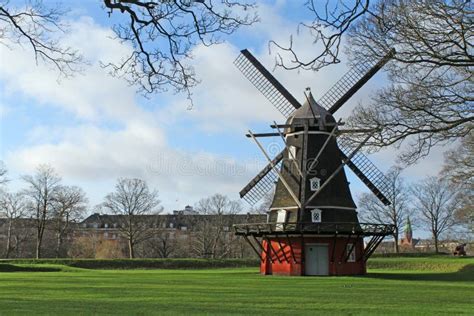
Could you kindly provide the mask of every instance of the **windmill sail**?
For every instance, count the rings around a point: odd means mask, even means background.
[[[338,80],[335,85],[330,88],[317,102],[331,113],[333,114],[353,95],[372,77],[388,62],[395,52],[393,49],[379,61],[371,61],[367,60],[359,63],[353,67]]]
[[[239,193],[241,198],[242,198],[247,202],[252,205],[256,204],[260,200],[273,188],[278,177],[276,171],[272,167],[272,163],[278,170],[281,166],[281,162],[283,158],[284,150],[273,159],[271,165],[270,163],[265,166]]]
[[[276,107],[284,116],[288,118],[294,110],[302,106],[276,79],[247,49],[241,51],[241,53],[234,62],[236,66],[251,83]]]
[[[244,49],[234,62],[236,66],[253,85],[288,119],[301,105],[274,77],[249,51]],[[361,62],[351,69],[330,89],[320,99],[317,103],[328,110],[332,114],[336,111],[391,59],[396,51],[392,50],[379,61],[369,61]],[[388,182],[383,173],[363,154],[359,152],[346,163],[363,182],[385,205],[389,205]],[[272,189],[278,176],[269,163],[240,193],[241,197],[251,204],[255,204]],[[352,146],[341,136],[338,142],[343,158],[347,158],[352,151]],[[275,165],[281,166],[282,152],[274,160]]]
[[[381,171],[361,152],[357,152],[346,164],[376,196],[384,205],[390,205],[391,203],[388,198],[390,195],[390,190],[389,181]],[[353,147],[348,140],[341,136],[338,140],[338,144],[344,159],[348,157],[352,151]]]

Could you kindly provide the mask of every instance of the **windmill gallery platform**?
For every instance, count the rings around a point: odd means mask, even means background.
[[[354,275],[366,273],[366,262],[384,237],[393,233],[394,226],[381,223],[359,223],[355,206],[343,166],[349,167],[385,205],[389,205],[389,187],[385,177],[366,156],[359,151],[372,135],[372,130],[342,130],[343,122],[335,120],[333,114],[389,60],[394,53],[390,52],[380,61],[362,63],[353,68],[340,79],[317,103],[310,92],[306,97],[306,102],[302,105],[245,49],[235,62],[236,66],[259,91],[287,118],[285,124],[274,123],[271,127],[276,132],[259,134],[250,132],[246,135],[253,139],[269,162],[241,191],[239,196],[253,205],[273,190],[274,196],[268,211],[267,222],[234,225],[235,233],[244,237],[261,259],[261,273],[293,276],[310,275]],[[259,137],[279,137],[286,146],[276,157],[270,157],[259,141]],[[356,143],[347,136],[354,133],[362,133],[366,136],[362,142]],[[364,246],[364,237],[369,241]]]

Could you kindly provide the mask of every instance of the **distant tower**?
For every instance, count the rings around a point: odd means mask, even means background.
[[[408,215],[407,220],[407,222],[405,228],[405,238],[411,245],[412,243],[412,229],[410,219]]]
[[[411,223],[409,216],[408,215],[407,220],[404,230],[404,238],[401,239],[400,244],[402,246],[406,248],[413,248],[412,230]]]

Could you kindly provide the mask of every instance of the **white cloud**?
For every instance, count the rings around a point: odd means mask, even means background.
[[[66,123],[62,127],[42,125],[30,127],[28,143],[9,150],[6,154],[6,164],[20,174],[32,172],[39,163],[50,163],[69,181],[80,183],[88,192],[94,203],[112,189],[111,184],[119,177],[143,177],[161,191],[161,197],[167,210],[191,203],[204,196],[218,192],[231,195],[235,199],[239,189],[254,175],[262,161],[248,158],[244,161],[237,161],[231,157],[199,151],[193,152],[173,148],[168,138],[173,137],[175,130],[189,129],[188,122],[199,129],[192,132],[226,132],[242,134],[254,123],[284,121],[283,117],[234,66],[233,62],[241,48],[228,43],[210,48],[196,46],[194,65],[203,83],[194,90],[195,107],[190,111],[186,110],[188,102],[180,96],[171,99],[168,106],[157,106],[152,110],[147,110],[136,96],[134,89],[121,80],[112,78],[98,65],[97,60],[118,60],[129,52],[129,48],[110,38],[114,35],[110,30],[98,25],[90,18],[85,17],[71,22],[71,30],[64,42],[79,48],[92,63],[81,75],[58,82],[55,74],[42,65],[36,66],[29,51],[19,49],[12,51],[0,47],[1,62],[0,77],[7,93],[28,97],[45,107],[56,107],[79,119],[80,125],[71,126]],[[274,74],[295,97],[303,103],[303,89],[310,86],[316,97],[321,96],[346,70],[344,65],[326,68],[316,73],[308,71],[300,72],[277,69]],[[252,30],[262,36],[282,39],[297,26],[286,22],[268,7],[262,13],[263,23]],[[252,52],[271,71],[274,56],[268,55],[266,40]],[[313,51],[312,39],[304,34],[296,41],[308,55]],[[356,101],[352,101],[338,115],[346,115]],[[368,86],[354,100],[366,97],[370,90]],[[386,156],[380,153],[380,160],[393,158],[392,152]],[[163,104],[163,96],[151,102]],[[201,141],[204,143],[213,141],[212,137]],[[116,128],[107,128],[111,124]]]
[[[81,183],[108,182],[112,181],[119,177],[138,177],[148,180],[150,184],[159,189],[167,209],[177,207],[169,200],[178,195],[182,201],[195,201],[201,197],[220,192],[237,198],[236,194],[242,185],[256,172],[259,161],[249,161],[241,163],[230,157],[224,157],[203,152],[192,153],[169,148],[159,136],[163,132],[158,128],[140,124],[131,124],[121,131],[110,131],[102,130],[93,126],[84,126],[62,130],[63,138],[58,144],[45,143],[18,149],[8,154],[6,161],[8,166],[23,173],[31,173],[40,163],[49,163],[67,180]],[[112,188],[107,187],[101,196]],[[91,201],[95,203],[100,201]]]
[[[140,108],[135,106],[135,95],[133,89],[130,89],[124,81],[110,77],[98,64],[98,60],[116,60],[130,52],[129,48],[110,38],[114,33],[94,23],[91,18],[80,18],[79,20],[72,22],[70,31],[64,38],[62,43],[77,48],[92,65],[89,67],[84,65],[84,72],[76,74],[73,78],[58,78],[58,73],[43,63],[36,65],[32,52],[27,45],[23,49],[17,46],[12,50],[4,46],[0,47],[1,64],[0,77],[5,87],[4,91],[9,94],[20,93],[31,98],[43,105],[54,106],[73,113],[80,118],[97,121],[104,117],[122,120],[130,117],[147,116]]]

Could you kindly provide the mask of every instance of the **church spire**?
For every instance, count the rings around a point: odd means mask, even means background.
[[[408,215],[404,231],[406,241],[410,242],[411,244],[412,238],[412,229],[410,219]]]

